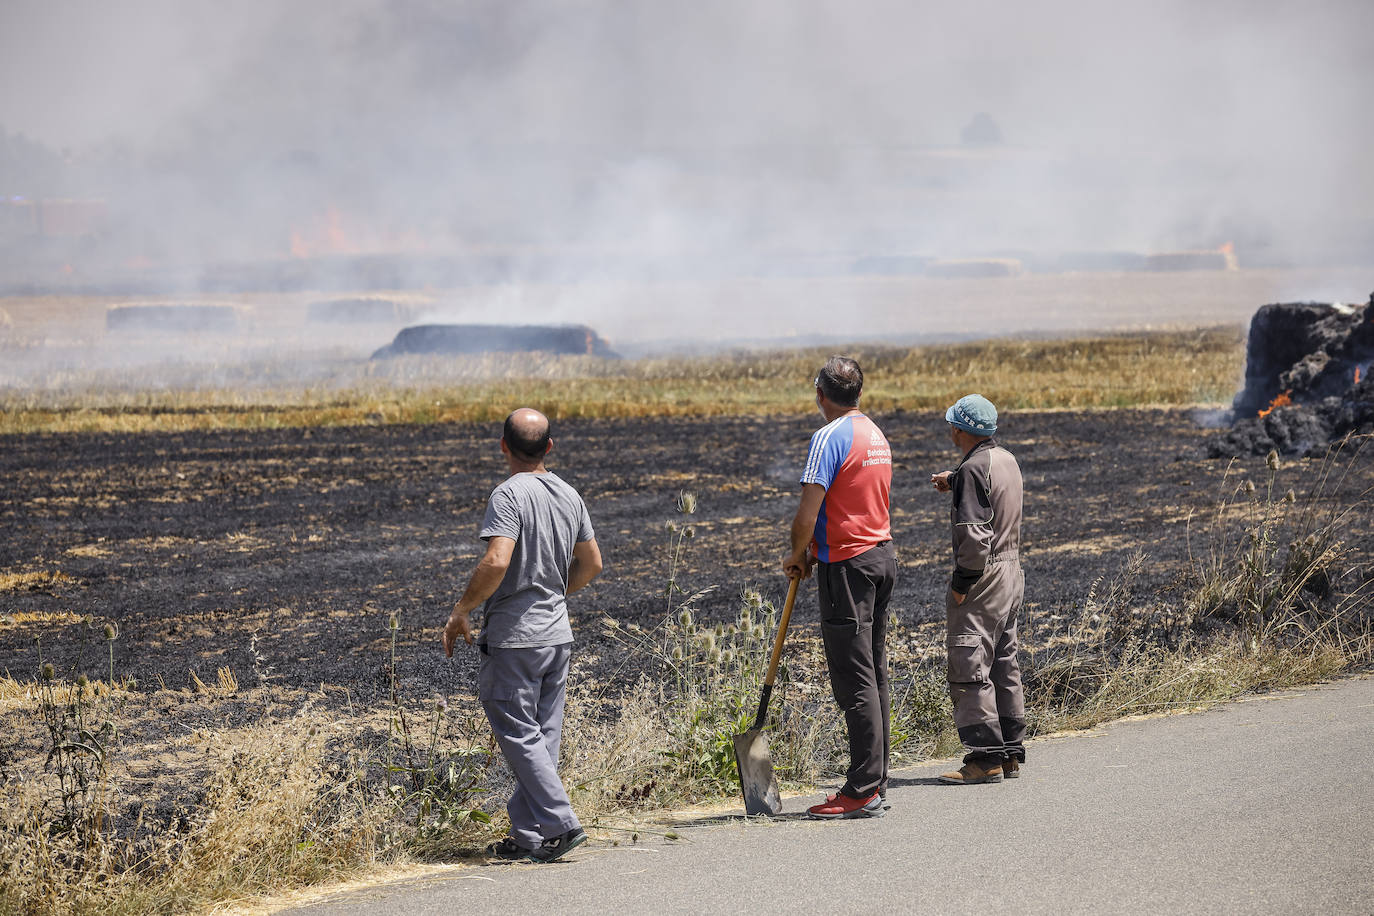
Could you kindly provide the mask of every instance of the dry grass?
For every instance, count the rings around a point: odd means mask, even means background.
[[[553,418],[800,414],[810,410],[810,380],[832,348],[737,352],[714,356],[623,360],[531,354],[460,358],[409,357],[384,363],[344,363],[327,380],[292,384],[275,364],[235,369],[220,387],[203,387],[206,369],[188,366],[180,383],[160,375],[141,382],[137,372],[77,373],[52,380],[43,386],[0,391],[0,432],[122,432],[500,420],[514,403],[535,404]],[[944,407],[973,386],[1005,408],[1095,408],[1228,402],[1244,369],[1242,330],[1228,327],[1197,331],[1130,334],[1044,342],[997,341],[911,348],[857,346],[840,348],[857,357],[866,370],[866,407],[874,411]]]
[[[10,611],[0,614],[0,628],[26,626],[26,625],[57,626],[76,624],[82,622],[83,616],[70,611]]]
[[[0,572],[0,594],[24,591],[37,591],[50,592],[73,581],[71,577],[57,571],[40,570],[37,571]]]
[[[377,723],[318,710],[308,701],[286,720],[265,715],[259,725],[199,728],[174,742],[162,741],[157,766],[177,765],[192,796],[170,807],[147,797],[147,782],[128,767],[113,727],[122,704],[137,697],[93,683],[51,681],[24,685],[18,699],[36,718],[81,723],[81,756],[59,755],[27,778],[10,782],[0,804],[0,912],[133,914],[199,912],[322,881],[338,881],[369,867],[454,855],[487,834],[486,818],[445,803],[475,799],[472,789],[413,782],[405,756],[391,756],[362,737]],[[468,710],[434,726],[435,742],[424,749],[426,767],[441,779],[463,768],[475,748],[447,744],[449,737],[465,738],[476,730],[476,714]],[[218,684],[194,691],[227,693],[238,686],[222,671]],[[73,790],[73,774],[89,776]]]
[[[324,740],[318,731],[293,722],[226,735],[207,751],[217,759],[200,807],[161,824],[143,813],[126,836],[108,830],[73,830],[47,816],[39,786],[31,784],[7,805],[6,830],[0,837],[6,857],[0,869],[0,908],[6,912],[111,913],[191,912],[215,901],[232,901],[266,887],[290,886],[341,874],[365,861],[372,843],[373,826],[341,800],[322,763]],[[122,796],[120,780],[105,772],[96,802],[107,805]]]
[[[1029,710],[1032,731],[1039,734],[1088,728],[1126,716],[1199,709],[1251,694],[1320,682],[1374,660],[1374,635],[1367,631],[1355,637],[1313,639],[1300,644],[1256,643],[1239,634],[1186,639],[1174,647],[1136,641],[1114,644],[1101,641],[1064,644],[1044,654],[1039,664],[1027,667],[1026,674],[1034,692]]]
[[[1135,593],[1135,580],[1148,558],[1140,550],[1128,558],[1115,579],[1092,584],[1079,619],[1060,631],[1029,642],[1028,674],[1035,686],[1037,729],[1081,728],[1126,715],[1208,705],[1253,692],[1313,683],[1374,660],[1374,610],[1368,597],[1373,586],[1368,553],[1347,542],[1351,516],[1366,517],[1370,491],[1340,505],[1323,497],[1336,480],[1367,460],[1368,436],[1338,442],[1308,481],[1303,498],[1287,487],[1287,472],[1277,454],[1269,454],[1267,478],[1258,484],[1226,478],[1210,519],[1198,525],[1192,564],[1179,595],[1142,600]]]
[[[134,821],[112,819],[136,804],[143,787],[119,763],[115,744],[90,793],[84,830],[58,818],[48,773],[26,781],[0,801],[0,912],[120,914],[205,911],[243,904],[288,889],[348,880],[375,868],[462,857],[501,832],[509,776],[490,745],[479,711],[442,709],[433,720],[447,738],[417,754],[422,762],[410,772],[398,747],[394,759],[363,738],[362,720],[312,709],[308,701],[291,717],[244,728],[210,727],[188,736],[180,759],[198,770],[183,777],[205,790],[171,813],[143,807]],[[629,844],[652,835],[673,836],[664,811],[701,803],[737,803],[728,742],[757,701],[757,646],[740,630],[711,646],[712,629],[687,634],[682,624],[630,637],[637,650],[658,653],[667,675],[638,680],[605,704],[585,694],[573,697],[565,725],[563,776],[584,825],[601,842]],[[1087,727],[1125,715],[1199,707],[1252,692],[1314,682],[1374,659],[1374,641],[1366,634],[1256,647],[1233,632],[1168,648],[1139,641],[1115,642],[1118,631],[1091,622],[1107,605],[1099,602],[1077,624],[1089,637],[1047,658],[1043,643],[1029,671],[1034,732]],[[820,687],[819,646],[800,641],[788,653],[793,658],[774,699],[769,742],[780,777],[796,789],[842,772],[845,752],[835,705]],[[899,763],[957,751],[940,658],[894,671],[893,735]],[[93,724],[113,702],[137,696],[91,684],[79,692]],[[38,686],[13,682],[0,687],[30,709],[48,703]],[[412,731],[425,719],[425,709],[411,705]],[[674,658],[680,644],[691,656]]]

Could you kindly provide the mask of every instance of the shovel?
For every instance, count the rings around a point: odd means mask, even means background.
[[[745,804],[746,814],[775,816],[782,811],[779,787],[774,775],[767,738],[762,732],[765,722],[784,641],[789,625],[800,579],[792,578],[779,625],[755,720],[752,727],[744,733],[733,736],[734,752]]]

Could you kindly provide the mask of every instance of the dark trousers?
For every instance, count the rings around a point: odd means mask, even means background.
[[[853,798],[866,798],[886,785],[890,748],[890,703],[886,644],[887,608],[895,580],[896,564],[892,542],[884,542],[853,558],[837,562],[816,564],[821,627],[834,698],[845,714],[850,750],[850,764],[842,793]]]

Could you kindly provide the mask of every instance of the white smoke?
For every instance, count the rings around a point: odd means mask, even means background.
[[[978,2],[959,4],[886,0],[711,0],[683,5],[640,0],[414,0],[307,0],[226,4],[199,0],[9,0],[0,11],[0,126],[67,153],[56,177],[0,173],[0,194],[104,197],[111,206],[110,263],[151,263],[193,282],[269,258],[320,257],[312,283],[336,256],[402,252],[400,283],[443,285],[452,277],[423,259],[462,253],[487,279],[626,281],[839,271],[860,256],[1027,257],[1070,251],[1145,251],[1236,244],[1243,265],[1343,262],[1374,251],[1374,169],[1370,169],[1374,5],[1366,2]],[[965,146],[960,135],[978,113],[988,113],[1004,143]],[[571,320],[586,320],[607,300],[589,296]]]

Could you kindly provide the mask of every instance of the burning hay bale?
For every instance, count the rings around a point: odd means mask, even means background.
[[[1207,449],[1212,457],[1228,457],[1241,454],[1265,454],[1272,449],[1290,456],[1324,451],[1327,445],[1348,433],[1374,431],[1374,384],[1369,377],[1374,361],[1374,294],[1367,305],[1359,306],[1301,303],[1265,305],[1253,317],[1247,342],[1245,387],[1233,402],[1233,427]]]
[[[427,324],[403,328],[391,343],[375,352],[371,358],[380,359],[409,354],[436,354],[445,355],[478,354],[492,352],[527,352],[540,351],[561,354],[616,356],[603,339],[590,328],[582,325],[543,326],[530,325]]]
[[[238,328],[238,311],[234,306],[226,305],[161,304],[157,305],[117,305],[108,307],[106,311],[106,329],[112,331],[197,332],[231,332]]]
[[[344,298],[313,302],[309,304],[306,317],[307,323],[394,323],[402,321],[407,317],[404,307],[392,300],[376,298]]]
[[[992,258],[990,259],[942,259],[930,261],[925,267],[925,275],[942,278],[987,278],[1020,276],[1025,270],[1020,260],[1012,258]]]

